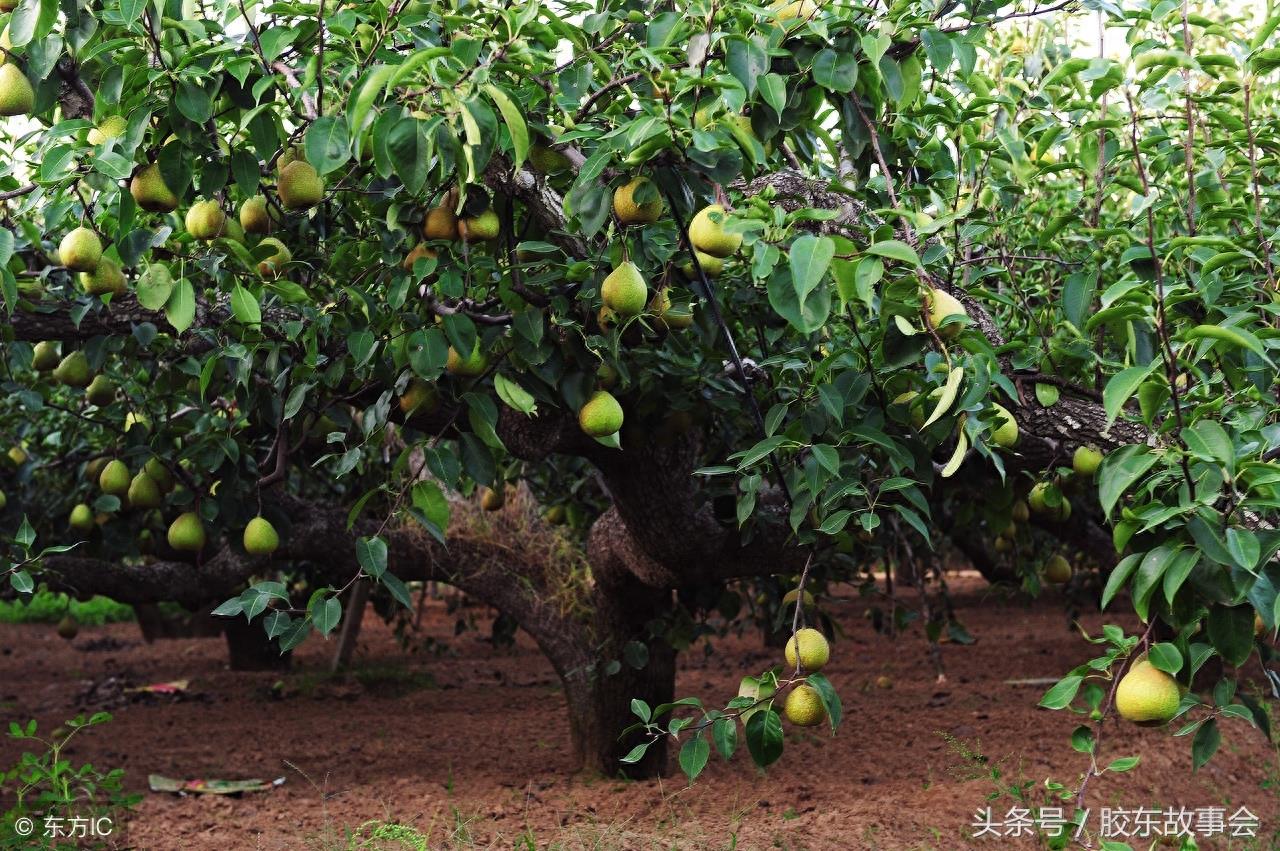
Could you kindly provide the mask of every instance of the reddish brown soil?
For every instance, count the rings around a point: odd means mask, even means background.
[[[185,639],[142,645],[132,624],[84,630],[70,645],[42,626],[0,626],[0,721],[36,717],[45,729],[80,711],[75,701],[88,685],[114,675],[141,683],[189,677],[200,699],[130,703],[73,748],[72,760],[126,768],[129,786],[145,794],[127,825],[129,842],[141,849],[343,849],[345,832],[370,819],[399,820],[432,834],[432,848],[929,849],[1024,847],[1025,842],[966,839],[973,813],[996,788],[989,769],[998,767],[1004,781],[1028,782],[1037,801],[1047,777],[1075,786],[1086,761],[1067,746],[1077,716],[1034,708],[1044,686],[1007,685],[1006,680],[1057,676],[1090,656],[1093,648],[1069,627],[1060,596],[1035,602],[1002,600],[971,576],[954,583],[959,613],[978,643],[941,649],[949,681],[938,686],[918,630],[894,642],[873,632],[853,597],[829,607],[848,635],[836,645],[828,672],[842,694],[848,719],[837,737],[789,731],[786,754],[765,774],[740,757],[726,765],[716,758],[692,789],[679,776],[644,783],[572,776],[562,697],[551,669],[524,635],[513,649],[487,643],[488,627],[453,637],[456,618],[432,602],[423,632],[446,643],[445,653],[403,653],[377,618],[367,618],[356,665],[383,673],[362,683],[329,680],[321,674],[335,645],[312,639],[301,650],[279,698],[271,695],[277,675],[228,672],[222,639]],[[1246,806],[1263,819],[1264,839],[1231,847],[1276,848],[1280,816],[1277,753],[1244,722],[1226,722],[1222,752],[1193,776],[1188,740],[1124,725],[1104,735],[1104,759],[1140,753],[1141,765],[1129,774],[1105,777],[1090,788],[1093,806]],[[684,653],[677,692],[727,701],[743,672],[758,672],[775,660],[750,634]],[[153,772],[175,777],[286,777],[284,786],[235,799],[146,793],[146,776]],[[965,759],[942,734],[959,739],[987,762]],[[107,636],[126,644],[117,650],[85,650]],[[0,758],[12,765],[17,749],[4,740]],[[1090,613],[1083,625],[1096,634],[1104,618]],[[1014,804],[1006,795],[993,803],[999,814]],[[881,674],[892,677],[892,689],[875,687]]]

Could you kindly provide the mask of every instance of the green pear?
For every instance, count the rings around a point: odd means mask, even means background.
[[[993,442],[999,447],[1007,449],[1013,448],[1017,444],[1019,437],[1019,427],[1012,414],[1004,407],[997,403],[992,403],[996,413],[993,423],[992,434]]]
[[[96,146],[123,135],[127,129],[128,123],[125,117],[118,115],[107,116],[100,124],[88,131],[86,139],[90,145]]]
[[[59,362],[58,345],[57,341],[41,341],[34,346],[32,367],[39,372],[47,372],[55,369]]]
[[[97,269],[102,257],[102,244],[97,234],[88,227],[80,226],[67,233],[60,242],[58,252],[61,264],[72,271],[81,272],[92,272]]]
[[[137,171],[130,182],[130,192],[138,206],[150,212],[167,213],[177,209],[178,199],[165,182],[157,164],[153,163]]]
[[[70,641],[77,637],[79,630],[79,624],[76,618],[68,613],[59,621],[56,628],[56,632],[59,637],[65,640]]]
[[[0,491],[0,511],[3,511],[7,504],[7,497],[3,491]]]
[[[688,235],[695,249],[715,257],[724,258],[734,254],[740,247],[742,240],[742,234],[725,232],[724,226],[729,216],[722,205],[714,204],[706,207],[697,213],[689,224]]]
[[[1103,453],[1093,446],[1078,446],[1074,453],[1072,466],[1075,473],[1081,477],[1092,478],[1095,474],[1103,459]]]
[[[92,377],[87,358],[83,351],[76,351],[65,356],[53,372],[52,377],[57,381],[68,386],[84,389],[90,384]]]
[[[173,476],[167,467],[157,458],[153,457],[145,463],[143,470],[157,485],[163,493],[168,493],[173,489],[174,483]]]
[[[613,208],[615,216],[622,225],[647,224],[656,222],[663,212],[664,206],[661,196],[657,194],[657,190],[646,177],[637,177],[616,189],[613,196]],[[652,187],[652,197],[648,200],[638,203],[635,198],[637,191],[646,186]]]
[[[280,240],[273,237],[268,237],[261,240],[258,247],[269,247],[274,249],[275,253],[257,263],[259,274],[264,278],[273,279],[278,278],[283,267],[292,260],[291,252]]]
[[[648,298],[648,289],[645,280],[638,267],[630,261],[624,261],[604,279],[601,290],[604,305],[616,314],[625,317],[638,315],[644,311]]]
[[[217,201],[213,200],[198,201],[190,207],[185,217],[185,225],[188,232],[196,240],[209,241],[215,239],[223,234],[226,222],[226,216]]]
[[[147,509],[158,508],[162,503],[162,495],[157,482],[144,471],[139,472],[130,482],[127,493],[127,498],[129,506],[136,509]]]
[[[84,534],[90,532],[94,526],[94,519],[92,511],[88,505],[83,503],[79,503],[73,507],[68,520],[70,528],[77,532]]]
[[[0,66],[0,116],[13,116],[29,114],[34,106],[35,94],[32,86],[22,69],[10,62]]]
[[[99,477],[99,486],[104,493],[119,496],[125,496],[130,488],[131,478],[127,465],[119,459],[112,459],[104,468]]]
[[[316,206],[323,199],[324,185],[315,168],[304,160],[295,159],[281,170],[277,189],[282,205],[288,210],[304,210]]]
[[[239,212],[239,221],[245,232],[255,234],[267,234],[271,232],[272,217],[269,212],[266,198],[262,195],[256,195],[246,200],[242,205]]]
[[[1055,584],[1065,584],[1072,577],[1072,566],[1061,554],[1054,554],[1046,563],[1044,570],[1044,575],[1047,582]]]
[[[450,345],[447,355],[446,370],[451,374],[462,377],[477,377],[484,374],[488,366],[488,359],[480,347],[480,341],[477,339],[474,349],[469,357],[464,358]]]
[[[589,399],[579,412],[579,423],[583,432],[592,437],[603,437],[616,433],[622,427],[624,416],[621,405],[608,391],[597,390]]]
[[[87,401],[96,406],[103,407],[110,405],[116,398],[116,388],[114,384],[106,375],[98,374],[89,385],[85,394]]]
[[[959,315],[967,318],[968,314],[961,302],[949,293],[937,288],[932,288],[926,298],[926,304],[929,310],[928,319],[930,325],[942,340],[954,339],[964,327],[962,323],[953,323],[943,326],[943,322],[948,316]]]
[[[258,555],[263,556],[272,554],[279,547],[279,537],[277,532],[269,521],[260,516],[252,519],[246,526],[243,536],[244,549],[251,555]]]
[[[206,542],[206,535],[199,515],[194,512],[187,512],[178,516],[168,529],[167,538],[170,548],[179,551],[199,552],[203,548]]]
[[[228,239],[239,243],[242,245],[247,245],[245,230],[236,218],[226,217],[224,222],[224,226],[222,236]]]
[[[465,218],[458,222],[458,230],[461,237],[465,242],[473,242],[496,239],[500,231],[500,221],[495,211],[491,208],[475,217]]]
[[[114,261],[108,258],[103,258],[93,272],[80,272],[79,279],[81,288],[87,295],[123,295],[127,290],[126,279],[119,265]]]

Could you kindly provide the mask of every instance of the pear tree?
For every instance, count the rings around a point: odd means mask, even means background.
[[[644,776],[668,769],[668,752],[695,778],[715,751],[768,765],[783,756],[785,724],[835,728],[857,705],[826,666],[843,652],[821,603],[827,586],[850,581],[869,594],[898,577],[942,602],[941,553],[960,552],[990,579],[1040,593],[1050,585],[1137,613],[1141,635],[1109,626],[1099,658],[1066,675],[1041,702],[1091,718],[1173,721],[1192,736],[1197,765],[1217,748],[1219,723],[1266,729],[1266,707],[1236,682],[1255,656],[1273,677],[1280,588],[1277,221],[1277,17],[1197,3],[972,4],[684,3],[307,2],[59,4],[27,0],[6,14],[0,101],[8,158],[0,165],[1,435],[7,447],[0,518],[11,595],[30,594],[37,584],[136,603],[171,601],[251,624],[283,651],[337,628],[355,582],[409,607],[408,581],[444,581],[493,606],[531,635],[561,678],[575,751],[584,767]],[[746,622],[793,643],[767,671],[745,671],[739,695],[676,695],[676,654]],[[567,542],[582,565],[532,562],[519,547],[475,533],[472,503],[494,513],[520,510],[516,490],[544,506],[533,519]],[[970,639],[951,605],[891,606],[876,622],[932,645]],[[1043,20],[1053,14],[1116,32],[1119,51],[1102,55]]]

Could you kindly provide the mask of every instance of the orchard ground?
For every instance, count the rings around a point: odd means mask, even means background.
[[[958,616],[977,640],[972,646],[941,645],[948,682],[939,685],[919,627],[891,641],[862,616],[867,604],[845,585],[824,605],[846,634],[834,644],[828,673],[840,686],[847,717],[837,737],[789,728],[785,757],[766,772],[716,757],[692,789],[678,772],[663,780],[634,782],[572,774],[563,696],[552,668],[522,632],[510,648],[491,643],[489,609],[463,609],[475,628],[454,636],[458,617],[442,600],[429,600],[414,653],[405,653],[379,618],[367,617],[351,675],[332,679],[325,674],[335,644],[312,639],[300,648],[291,674],[231,673],[220,638],[168,640],[146,646],[131,623],[84,628],[70,645],[43,624],[0,625],[0,690],[5,720],[36,717],[46,732],[63,719],[100,707],[81,699],[91,686],[114,676],[136,685],[188,677],[195,696],[185,701],[147,700],[115,707],[111,724],[88,731],[70,752],[73,762],[125,768],[127,787],[145,795],[127,823],[127,841],[138,848],[346,849],[347,832],[370,820],[403,821],[431,837],[430,848],[755,849],[929,849],[1034,847],[1024,840],[968,839],[975,809],[991,805],[996,816],[1019,804],[1006,792],[988,803],[989,795],[1026,782],[1031,805],[1041,804],[1047,776],[1074,787],[1087,759],[1066,747],[1077,716],[1034,708],[1045,684],[1011,685],[1005,681],[1052,678],[1093,655],[1093,648],[1071,627],[1062,594],[1054,591],[1036,601],[1004,596],[974,574],[951,576]],[[1242,723],[1225,723],[1223,750],[1206,766],[1193,774],[1189,740],[1121,723],[1104,727],[1101,760],[1140,754],[1138,768],[1091,784],[1090,807],[1246,807],[1263,821],[1258,839],[1201,842],[1201,848],[1280,848],[1280,758],[1257,731]],[[743,673],[760,671],[780,656],[751,631],[681,653],[677,694],[728,700]],[[287,778],[282,788],[237,798],[171,796],[144,791],[148,773],[185,778]],[[1094,635],[1105,622],[1134,629],[1133,616],[1100,615],[1085,605],[1079,622]],[[0,752],[6,766],[19,755],[7,739]],[[892,688],[877,687],[880,676],[891,677]]]

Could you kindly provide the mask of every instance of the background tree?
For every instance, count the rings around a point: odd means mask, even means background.
[[[1123,590],[1160,635],[1114,636],[1102,664],[1072,672],[1044,701],[1109,716],[1116,694],[1085,679],[1118,676],[1141,655],[1185,685],[1214,656],[1228,672],[1202,730],[1219,714],[1264,717],[1229,685],[1277,614],[1275,323],[1276,24],[1187,3],[1085,4],[1129,46],[1123,58],[1075,56],[1064,34],[1031,21],[1074,5],[898,4],[537,3],[112,3],[100,6],[25,0],[10,14],[0,97],[10,146],[0,278],[5,301],[3,429],[11,447],[5,527],[17,529],[9,576],[17,594],[35,583],[132,602],[170,600],[252,618],[285,649],[338,624],[345,589],[371,580],[407,606],[406,579],[441,579],[495,606],[535,638],[563,679],[575,744],[586,766],[653,773],[698,703],[671,709],[676,652],[706,628],[706,613],[764,602],[766,622],[798,575],[875,585],[871,565],[886,558],[910,581],[927,581],[931,549],[950,539],[993,578],[1064,579],[1045,536],[1064,542],[1076,573],[1102,572],[1104,605]],[[449,534],[460,500],[483,487],[488,508],[516,481],[535,493],[581,544],[590,574],[552,575],[492,540]],[[745,737],[757,762],[776,760],[783,742],[776,708],[760,691],[729,704],[729,717],[758,708]],[[727,753],[735,726],[708,709],[681,751],[687,771],[707,759],[706,735]],[[923,612],[928,640],[965,634],[944,600]],[[840,708],[829,682],[811,677],[832,723]],[[76,549],[39,555],[32,536]],[[643,725],[620,736],[635,706]]]

